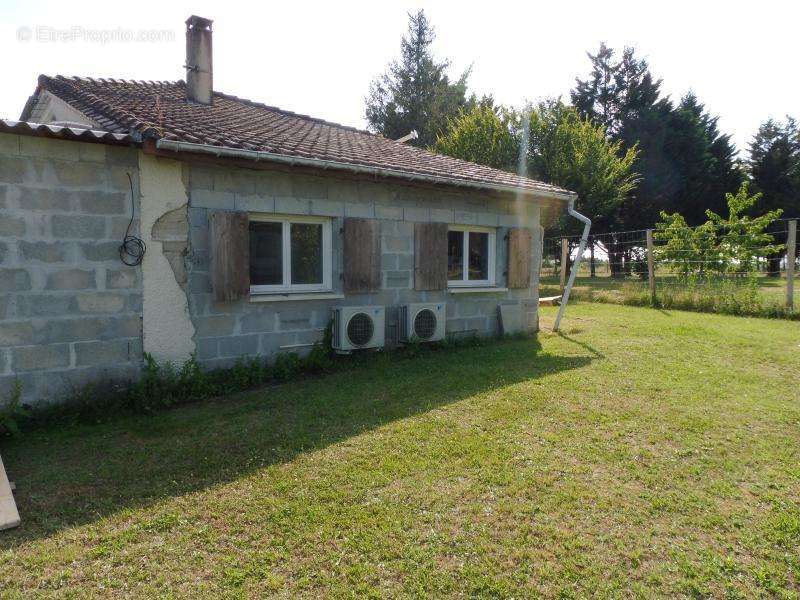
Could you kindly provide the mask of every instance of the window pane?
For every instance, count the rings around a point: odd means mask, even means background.
[[[251,221],[249,225],[250,239],[250,279],[252,285],[279,285],[283,284],[282,229],[282,223],[276,222],[261,222]]]
[[[323,228],[322,224],[305,224],[291,223],[291,264],[292,284],[323,284],[323,261],[322,244]]]
[[[469,280],[488,280],[488,259],[489,249],[488,245],[489,233],[469,232],[469,244],[468,248],[469,254],[469,265],[468,276]]]
[[[448,231],[448,280],[463,280],[463,238],[464,232],[460,231]]]

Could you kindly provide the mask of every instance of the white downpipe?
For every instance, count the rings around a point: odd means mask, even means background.
[[[558,331],[560,323],[566,308],[569,298],[583,255],[585,251],[591,226],[591,220],[580,213],[574,210],[574,200],[570,200],[568,208],[569,215],[574,217],[585,224],[579,246],[579,251],[573,264],[567,284],[565,288],[558,313],[553,327],[553,331]]]

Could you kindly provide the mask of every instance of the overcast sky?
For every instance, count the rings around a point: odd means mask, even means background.
[[[718,2],[673,0],[669,2],[561,1],[491,2],[441,1],[419,2],[363,1],[223,3],[218,1],[54,2],[0,0],[0,54],[3,72],[0,90],[0,117],[17,118],[40,73],[161,80],[184,79],[184,21],[191,13],[214,19],[214,83],[217,90],[353,126],[364,127],[364,99],[371,81],[399,51],[399,42],[406,29],[408,12],[423,7],[437,30],[436,53],[453,61],[453,75],[472,64],[471,89],[479,94],[490,93],[500,102],[515,105],[549,96],[567,96],[576,76],[588,74],[587,50],[595,51],[602,40],[617,49],[630,44],[649,61],[653,72],[664,80],[663,90],[676,99],[691,88],[719,119],[722,131],[732,134],[739,149],[745,148],[759,124],[768,117],[800,116],[800,1]],[[151,36],[150,41],[99,40],[103,37],[141,35]]]

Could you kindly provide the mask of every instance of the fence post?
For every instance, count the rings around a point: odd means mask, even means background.
[[[787,291],[786,304],[787,309],[792,310],[794,303],[794,271],[796,252],[796,244],[797,220],[792,220],[788,222],[788,228],[786,260],[786,277],[787,281],[786,286]]]
[[[651,228],[646,231],[647,260],[648,274],[648,280],[651,304],[655,304],[656,297],[656,293],[654,269],[653,231]]]
[[[560,276],[560,289],[562,294],[563,294],[565,287],[567,269],[567,265],[569,256],[569,243],[568,238],[562,236],[561,243],[561,253]]]

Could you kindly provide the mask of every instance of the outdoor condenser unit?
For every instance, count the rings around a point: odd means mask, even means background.
[[[382,348],[385,344],[385,309],[381,306],[366,306],[364,307],[341,307],[333,310],[332,345],[335,350],[341,352],[348,352],[359,349],[374,348]]]
[[[416,303],[401,306],[399,313],[400,341],[407,342],[413,340],[427,342],[441,340],[445,338],[446,314],[446,303]]]

